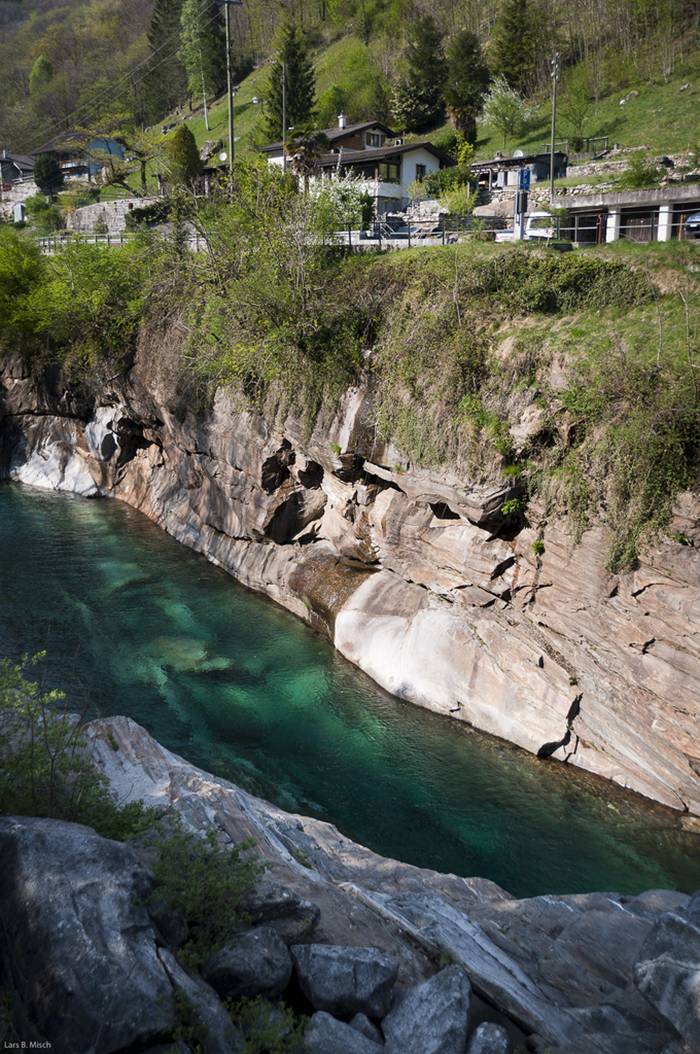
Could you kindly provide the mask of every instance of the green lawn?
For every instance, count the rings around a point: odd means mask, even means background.
[[[623,146],[646,146],[653,153],[673,152],[700,145],[700,78],[697,73],[699,52],[666,84],[641,84],[636,86],[638,94],[621,107],[618,101],[632,89],[617,89],[593,107],[585,133],[590,136],[606,135]],[[316,55],[317,90],[320,124],[335,124],[335,108],[332,104],[331,89],[338,86],[344,94],[343,107],[350,121],[372,117],[374,90],[373,67],[369,49],[355,35],[346,35],[321,48]],[[251,100],[263,97],[269,76],[269,64],[254,70],[238,87],[235,99],[236,154],[244,155],[265,142],[262,105]],[[485,123],[480,123],[476,154],[478,158],[492,157],[497,149],[511,154],[514,149],[539,150],[548,142],[550,111],[547,99],[536,108],[534,119],[526,133],[503,144],[502,136]],[[201,109],[185,120],[200,146],[208,139],[227,140],[227,105],[225,96],[212,103],[209,114],[210,130],[206,131]],[[447,122],[432,131],[412,138],[441,141],[452,128]],[[172,115],[163,119],[161,125],[177,122],[182,118]],[[566,123],[562,120],[558,129],[559,137],[567,135]],[[691,86],[681,93],[680,86],[686,83]],[[561,186],[576,184],[562,182]]]
[[[616,142],[624,147],[645,146],[653,153],[660,154],[680,151],[700,145],[700,56],[697,52],[666,84],[639,84],[623,89],[617,89],[594,106],[584,131],[585,136],[610,136],[610,145]],[[519,137],[506,140],[505,149],[501,135],[485,123],[479,125],[477,158],[491,157],[498,149],[510,154],[518,147],[527,151],[538,150],[548,143],[551,111],[548,99],[540,105],[528,131]],[[619,102],[633,88],[640,93],[621,107]],[[557,130],[558,138],[564,138],[568,133],[566,122],[562,119]],[[679,90],[687,82],[690,87],[684,91]]]

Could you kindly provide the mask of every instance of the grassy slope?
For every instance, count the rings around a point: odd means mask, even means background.
[[[700,123],[698,116],[700,93],[699,56],[695,55],[665,84],[639,84],[603,97],[593,109],[586,130],[587,135],[606,135],[623,146],[646,146],[654,153],[671,152],[697,146],[700,141]],[[349,101],[347,109],[351,120],[371,116],[372,94],[367,81],[371,68],[367,49],[357,37],[345,36],[323,49],[316,56],[317,94],[320,99],[332,85],[337,85],[346,91]],[[236,121],[237,149],[244,153],[253,148],[261,124],[262,108],[251,103],[252,96],[264,94],[269,67],[259,67],[241,83],[236,96]],[[549,101],[538,105],[530,130],[523,135],[506,141],[505,150],[510,153],[517,147],[528,149],[540,148],[549,140]],[[211,132],[207,134],[202,116],[198,114],[187,122],[200,145],[208,138],[226,136],[226,101],[223,97],[213,105],[210,116]],[[501,136],[485,122],[479,125],[477,156],[490,156],[504,145]],[[640,93],[621,108],[618,102],[633,87]],[[446,124],[428,134],[429,138],[439,137],[450,127]],[[562,120],[559,135],[566,135],[566,126]],[[679,88],[689,82],[690,88],[682,93]]]

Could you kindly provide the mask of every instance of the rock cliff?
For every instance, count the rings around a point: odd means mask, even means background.
[[[700,502],[689,493],[680,496],[670,533],[644,552],[634,571],[613,576],[605,568],[607,541],[602,527],[593,527],[574,545],[566,523],[547,519],[532,502],[516,528],[500,512],[513,487],[501,477],[471,482],[452,472],[415,468],[375,435],[370,385],[347,390],[336,413],[320,415],[311,433],[293,413],[277,421],[242,408],[221,388],[209,406],[195,410],[167,373],[167,358],[143,343],[130,370],[79,395],[55,373],[38,379],[19,363],[4,368],[0,409],[0,472],[11,479],[88,496],[114,496],[136,507],[180,541],[202,553],[251,588],[265,593],[329,636],[338,650],[393,694],[513,742],[542,757],[575,764],[679,810],[700,815],[700,752],[697,745],[700,693]]]
[[[655,890],[632,898],[610,893],[516,899],[490,881],[443,875],[382,858],[345,838],[329,823],[286,813],[168,752],[129,718],[120,717],[90,723],[85,729],[92,756],[121,802],[138,801],[179,814],[186,831],[212,833],[224,845],[251,839],[266,868],[249,900],[247,928],[211,960],[202,978],[183,970],[165,919],[148,908],[149,876],[142,848],[105,839],[81,825],[46,819],[0,818],[0,981],[13,997],[13,1022],[22,1037],[49,1040],[60,1053],[156,1050],[178,1033],[178,1004],[193,1007],[207,1028],[209,1054],[239,1054],[245,1047],[217,996],[263,993],[266,999],[304,997],[303,1014],[310,1015],[304,1048],[316,1054],[397,1054],[465,1054],[508,1054],[508,1050],[578,1054],[694,1054],[700,1034],[696,992],[699,966],[698,929],[700,897]]]

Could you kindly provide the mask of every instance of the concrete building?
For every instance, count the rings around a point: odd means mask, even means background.
[[[641,242],[670,240],[684,237],[684,223],[689,215],[700,210],[700,184],[677,183],[646,190],[621,191],[586,195],[565,195],[554,199],[553,208],[566,210],[566,216],[561,222],[561,236],[583,245],[615,241],[621,239]]]

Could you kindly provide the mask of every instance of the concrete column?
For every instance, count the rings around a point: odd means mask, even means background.
[[[608,243],[618,240],[620,236],[620,221],[621,209],[618,207],[610,207],[608,211],[606,227],[606,232],[605,241]]]
[[[659,210],[657,232],[657,241],[664,242],[672,239],[673,205],[660,205]]]

